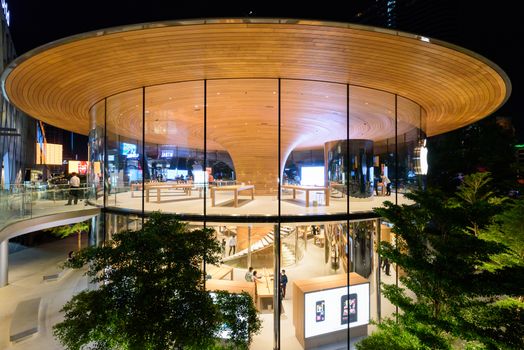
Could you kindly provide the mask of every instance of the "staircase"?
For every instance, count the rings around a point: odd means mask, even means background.
[[[293,249],[288,247],[289,246],[285,243],[284,242],[281,246],[281,263],[282,267],[286,267],[294,264],[295,262],[295,256],[294,251]]]
[[[264,236],[260,239],[252,244],[250,248],[251,250],[251,254],[255,254],[267,249],[273,249],[274,233],[275,232],[271,231]],[[281,243],[281,253],[282,259],[281,263],[283,267],[291,265],[295,263],[295,259],[294,252],[293,248],[288,247],[287,243]],[[247,258],[248,248],[239,251],[232,255],[223,258],[222,262],[227,264],[230,263],[235,264],[233,263],[243,258]],[[281,226],[281,238],[288,236],[293,230],[293,227]]]

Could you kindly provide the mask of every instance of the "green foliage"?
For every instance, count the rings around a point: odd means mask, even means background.
[[[486,230],[481,233],[481,238],[494,242],[503,242],[509,249],[503,253],[493,257],[493,263],[488,264],[489,268],[496,269],[502,266],[511,265],[524,265],[524,201],[523,199],[512,202],[508,210],[496,216],[494,221]]]
[[[93,283],[100,284],[97,289],[83,292],[73,297],[64,307],[65,317],[64,321],[54,326],[54,334],[67,349],[81,349],[86,346],[92,349],[204,349],[219,346],[229,346],[227,342],[218,342],[217,334],[224,321],[233,328],[231,343],[247,347],[252,336],[260,327],[252,299],[244,295],[240,297],[219,293],[218,303],[214,302],[210,294],[204,290],[204,280],[200,267],[204,260],[210,264],[218,264],[220,259],[220,244],[215,240],[212,229],[189,230],[187,224],[181,222],[173,215],[154,213],[139,232],[127,231],[113,235],[113,240],[102,247],[90,247],[79,252],[67,265],[74,268],[80,268],[87,264],[89,277]],[[236,321],[231,318],[230,314],[245,315],[246,322],[239,316]]]
[[[71,235],[77,234],[83,232],[87,232],[89,229],[89,223],[86,221],[82,222],[81,222],[70,225],[64,225],[49,229],[48,231],[52,233],[52,234],[61,238],[65,238]]]
[[[501,216],[505,208],[505,199],[495,197],[489,188],[490,181],[487,174],[476,174],[466,177],[455,195],[450,197],[439,190],[417,191],[406,195],[416,204],[398,206],[388,202],[385,208],[376,209],[377,213],[394,224],[393,230],[397,238],[396,245],[382,243],[379,253],[397,265],[404,273],[400,280],[406,289],[391,285],[384,285],[384,295],[402,311],[398,316],[400,330],[416,337],[421,344],[432,349],[446,349],[460,342],[461,348],[516,349],[524,347],[521,329],[522,321],[522,307],[511,302],[507,308],[501,308],[499,303],[507,300],[508,296],[518,297],[523,291],[524,282],[522,266],[500,264],[497,270],[486,268],[487,264],[493,263],[495,257],[508,253],[509,249],[504,243],[504,235],[491,240],[484,239],[484,232],[492,226],[493,219]],[[382,337],[381,332],[392,330],[391,326],[380,327],[376,338]],[[505,321],[497,316],[505,313],[511,316]],[[410,346],[419,346],[413,341]]]
[[[377,326],[379,331],[373,333],[368,337],[357,343],[356,348],[359,350],[374,350],[378,349],[399,350],[422,350],[445,349],[451,348],[447,342],[439,342],[439,347],[433,347],[423,343],[418,337],[414,335],[413,329],[409,330],[406,327],[404,323],[397,323],[391,320],[386,320]],[[412,328],[419,328],[417,333],[430,333],[429,329],[422,330],[421,328],[425,328],[423,324],[416,324],[416,326],[412,325]]]
[[[256,310],[253,306],[252,298],[248,293],[244,292],[238,295],[233,295],[224,291],[220,291],[216,293],[216,304],[221,312],[221,318],[222,326],[231,332],[229,339],[225,344],[224,348],[239,349],[248,349],[249,341],[246,341],[261,328],[261,323]]]

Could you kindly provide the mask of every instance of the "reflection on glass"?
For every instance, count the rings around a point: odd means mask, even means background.
[[[89,133],[89,164],[87,176],[88,190],[86,194],[86,204],[99,205],[103,205],[104,201],[104,180],[106,175],[105,156],[105,99],[95,105],[91,110],[91,129]]]
[[[197,81],[163,85],[146,88],[145,93],[145,133],[147,166],[150,178],[145,185],[145,211],[161,210],[167,212],[180,212],[196,214],[203,214],[203,190],[207,183],[202,167],[204,156],[204,81]]]
[[[107,98],[106,125],[107,175],[105,188],[107,197],[106,206],[121,206],[132,209],[142,210],[142,202],[135,197],[141,198],[141,185],[143,177],[150,180],[150,173],[142,169],[143,158],[142,133],[143,127],[142,110],[143,89],[137,89]]]

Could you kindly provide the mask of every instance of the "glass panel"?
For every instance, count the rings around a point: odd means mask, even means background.
[[[381,258],[380,263],[378,253],[374,260],[376,268],[373,270],[380,275],[380,282],[386,284],[398,284],[395,265],[391,263],[386,258]],[[381,244],[386,243],[393,245],[396,245],[395,236],[392,230],[393,225],[387,221],[381,220],[376,220],[380,222],[380,240]],[[392,317],[395,311],[395,307],[391,303],[384,295],[380,295],[380,317],[383,319],[388,317]],[[371,332],[375,329],[373,325],[370,328]]]
[[[180,213],[203,214],[203,184],[199,180],[202,172],[204,143],[204,81],[196,81],[162,85],[146,88],[145,134],[148,169],[149,176],[145,189],[145,211],[151,211],[160,210],[165,212]]]
[[[287,317],[281,319],[281,349],[320,348],[345,348],[348,341],[348,328],[353,322],[349,306],[353,297],[348,291],[348,263],[346,258],[347,236],[347,221],[338,222],[293,224],[282,224],[282,244],[281,248],[283,265],[288,279],[287,293],[283,301],[283,307]],[[364,296],[358,298],[358,303],[362,302],[362,310],[370,312]],[[297,250],[299,255],[293,256],[295,263],[288,265],[289,255],[296,254]],[[291,246],[289,236],[299,243],[298,247]]]
[[[380,206],[388,192],[387,180],[384,176],[391,180],[391,172],[394,167],[394,150],[391,146],[392,140],[394,145],[395,125],[395,119],[394,115],[395,107],[394,95],[381,91],[355,86],[350,86],[350,104],[349,108],[350,114],[349,126],[350,130],[349,150],[350,174],[349,184],[350,202],[350,212],[363,211],[370,211],[374,207]]]
[[[107,207],[122,207],[137,210],[142,210],[142,189],[141,185],[143,176],[142,165],[142,155],[143,151],[142,142],[143,121],[142,116],[142,89],[137,89],[113,96],[107,99],[106,124],[107,146],[107,156],[106,203]],[[150,175],[146,173],[146,180]]]
[[[274,288],[274,267],[275,257],[274,250],[275,228],[274,223],[260,224],[252,224],[244,223],[240,224],[208,223],[208,227],[215,228],[217,240],[222,244],[223,260],[220,266],[206,265],[207,278],[206,285],[207,290],[224,290],[232,292],[246,291],[252,296],[258,310],[262,323],[262,328],[260,333],[254,337],[253,342],[250,349],[273,349],[273,312],[275,308],[273,304]],[[255,283],[254,274],[258,277]]]
[[[286,215],[299,214],[324,214],[343,213],[347,212],[346,187],[345,179],[347,159],[346,152],[341,151],[341,146],[345,144],[347,136],[347,85],[298,80],[282,80],[281,117],[281,153],[283,169],[282,178],[282,214]]]
[[[425,136],[421,130],[422,115],[420,106],[409,100],[398,96],[398,122],[397,126],[398,134],[398,167],[399,171],[398,178],[398,190],[399,194],[398,198],[399,204],[404,202],[404,193],[418,188],[422,188],[425,177],[427,173],[427,149],[425,146]]]
[[[89,164],[87,178],[88,190],[86,193],[86,204],[102,206],[104,197],[104,172],[105,168],[104,164],[105,148],[105,99],[95,105],[91,110],[91,129],[89,135]]]
[[[277,100],[278,81],[269,79],[237,79],[233,80],[213,80],[207,82],[207,150],[206,179],[211,180],[210,193],[211,198],[207,198],[207,213],[216,215],[269,214],[277,214],[278,166],[278,98]]]

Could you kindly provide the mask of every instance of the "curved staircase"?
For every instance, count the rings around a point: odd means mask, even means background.
[[[251,249],[251,254],[270,253],[265,250],[273,249],[274,233],[273,231],[270,231],[260,239],[251,244],[250,251]],[[282,243],[281,248],[282,266],[288,266],[295,263],[295,258],[293,250],[288,247],[286,243]],[[248,252],[248,248],[239,251],[232,255],[223,258],[222,262],[226,264],[236,265],[240,265],[240,261],[243,259],[247,259]],[[293,232],[293,228],[286,226],[281,226],[281,239],[289,235]]]

